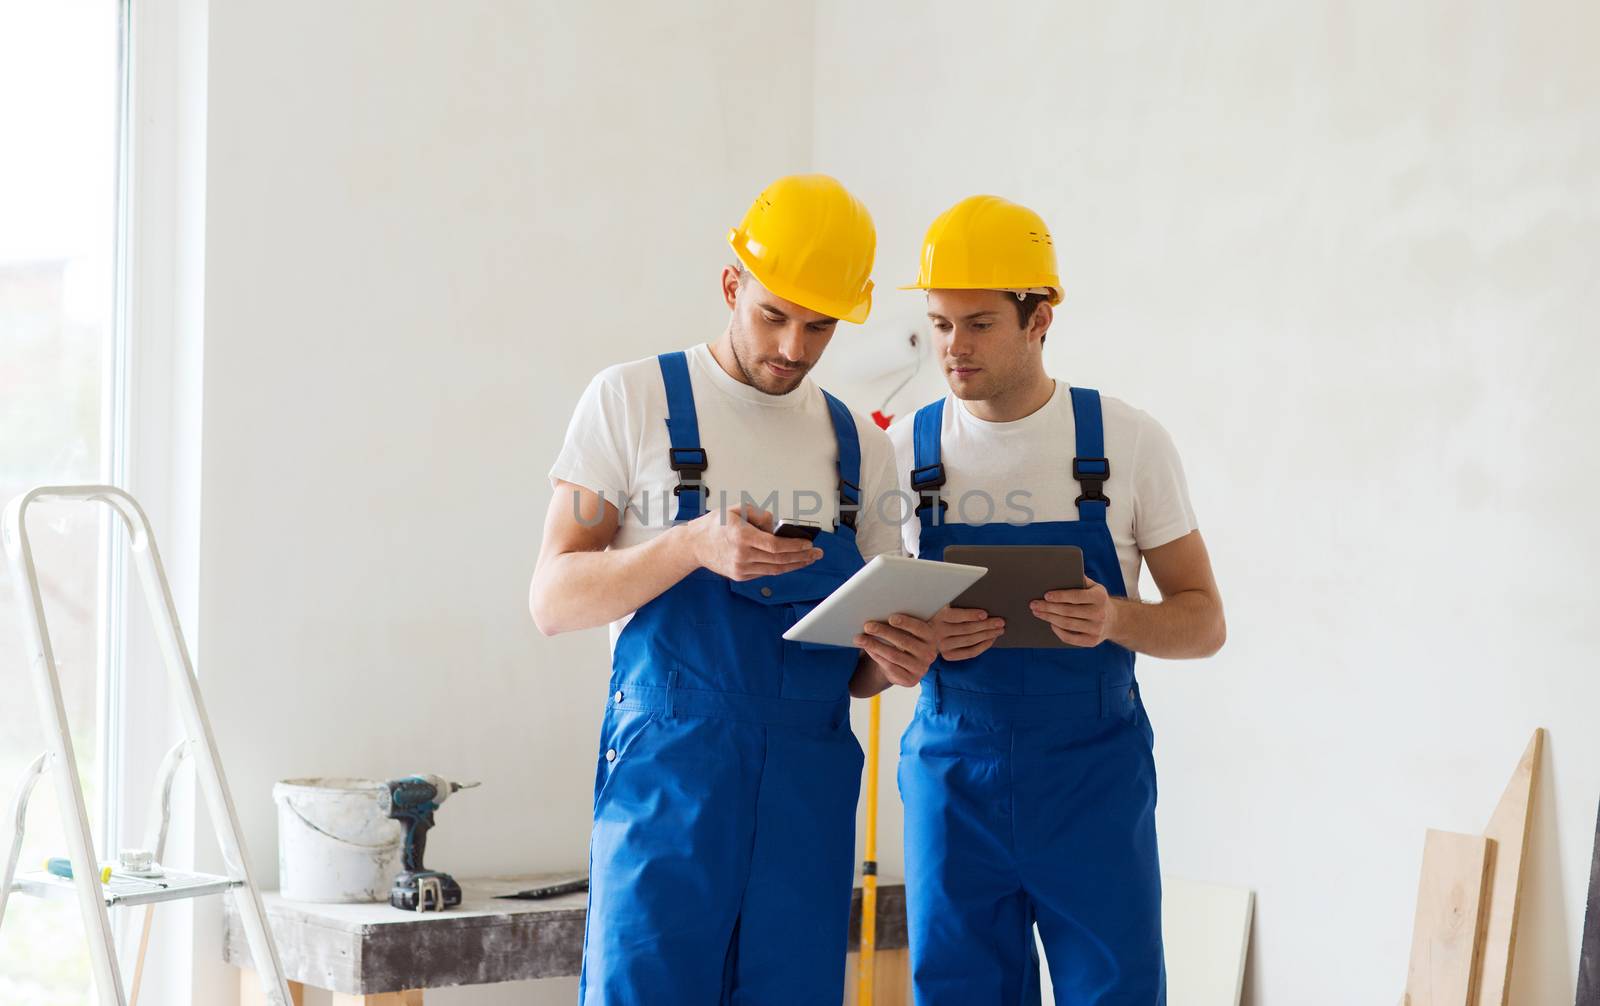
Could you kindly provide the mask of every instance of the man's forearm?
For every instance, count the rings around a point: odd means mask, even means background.
[[[1223,645],[1226,635],[1225,621],[1219,599],[1201,589],[1175,593],[1154,604],[1134,599],[1113,599],[1114,620],[1110,632],[1111,640],[1129,649],[1152,656],[1169,659],[1201,658],[1215,654]]]
[[[685,525],[678,525],[640,545],[619,549],[570,552],[555,556],[540,566],[532,582],[530,608],[540,632],[549,635],[602,625],[633,612],[666,591],[699,566]]]
[[[862,652],[849,684],[849,692],[853,698],[868,698],[887,689],[891,684],[877,663],[870,655]]]

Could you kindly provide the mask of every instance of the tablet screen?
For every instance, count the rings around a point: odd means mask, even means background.
[[[1077,546],[989,546],[953,545],[946,548],[944,556],[947,561],[984,567],[990,572],[952,602],[952,607],[983,609],[991,616],[1005,619],[1005,632],[993,643],[996,648],[1070,648],[1056,636],[1050,625],[1031,611],[1030,603],[1052,590],[1084,588],[1083,552]]]

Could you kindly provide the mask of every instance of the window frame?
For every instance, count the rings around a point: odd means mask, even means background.
[[[199,675],[204,677],[198,626],[201,378],[204,296],[207,3],[188,0],[117,0],[122,26],[116,326],[120,331],[111,420],[122,438],[111,480],[137,497],[151,521],[180,621]],[[182,725],[140,586],[129,582],[124,534],[118,529],[107,572],[108,588],[121,594],[106,627],[108,685],[105,689],[106,830],[125,846],[143,846],[151,824],[151,798],[161,760],[182,735]],[[224,977],[196,947],[213,945],[221,934],[218,899],[201,899],[156,911],[140,999],[179,1004],[214,1000]],[[195,842],[199,822],[192,764],[180,769],[172,795],[172,817],[164,860],[206,870],[220,865],[213,841]],[[117,912],[120,957],[129,963],[136,949],[143,912]]]

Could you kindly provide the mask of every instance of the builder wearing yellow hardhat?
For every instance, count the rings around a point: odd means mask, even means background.
[[[1206,657],[1222,646],[1225,632],[1221,603],[1172,440],[1154,418],[1122,402],[1050,377],[1041,351],[1062,293],[1052,235],[1037,213],[994,196],[965,198],[936,219],[927,232],[915,289],[926,290],[934,353],[951,392],[890,429],[905,487],[923,502],[904,532],[910,553],[939,560],[949,545],[1076,546],[1085,574],[1012,613],[1012,625],[983,611],[948,610],[939,616],[941,657],[924,680],[916,714],[904,737],[898,778],[904,803],[909,931],[918,1004],[1039,1003],[1035,923],[1047,955],[1057,1001],[1083,1006],[1148,1005],[1165,1002],[1151,729],[1133,672],[1136,651],[1167,658]],[[1140,564],[1147,565],[1163,600],[1147,604],[1137,601]]]
[[[783,631],[875,555],[900,552],[900,529],[869,501],[896,492],[895,458],[885,434],[808,380],[840,320],[861,323],[870,309],[876,232],[864,206],[832,178],[814,175],[782,178],[764,191],[729,238],[737,259],[721,275],[730,321],[716,342],[608,368],[584,392],[550,476],[555,488],[529,602],[537,624],[546,634],[611,623],[613,658],[596,768],[590,899],[581,992],[584,1003],[841,1002],[853,868],[853,833],[862,756],[847,719],[850,688],[866,680],[915,683],[937,654],[933,626],[904,616],[865,626],[856,650],[784,642]],[[774,535],[778,519],[815,521],[814,539]]]

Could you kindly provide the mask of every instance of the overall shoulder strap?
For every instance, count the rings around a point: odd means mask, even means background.
[[[859,435],[854,419],[846,405],[826,390],[821,391],[827,403],[837,446],[838,498],[838,525],[855,530],[862,497],[860,486],[860,473],[861,461]]]
[[[669,466],[679,474],[679,482],[673,489],[677,502],[676,521],[682,522],[701,516],[707,492],[701,479],[708,466],[707,454],[701,446],[696,412],[686,355],[682,350],[657,356],[666,391],[668,408],[667,425],[670,439]]]
[[[912,491],[917,498],[916,513],[924,528],[941,520],[948,503],[936,492],[945,484],[946,478],[941,459],[941,438],[945,399],[941,398],[920,408],[915,414],[913,430],[914,466],[910,476]]]
[[[1078,481],[1082,490],[1076,501],[1080,520],[1105,522],[1110,500],[1103,493],[1103,487],[1109,476],[1109,461],[1105,454],[1100,396],[1097,390],[1073,387],[1071,392],[1076,434],[1076,455],[1073,460],[1073,478]]]

